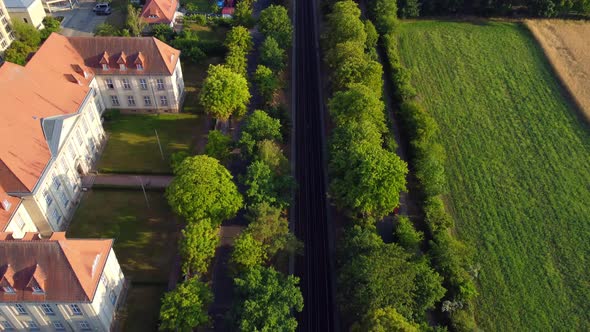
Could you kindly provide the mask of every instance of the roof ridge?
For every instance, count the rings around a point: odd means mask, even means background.
[[[49,241],[47,242],[55,243],[57,244],[68,265],[70,269],[74,275],[79,287],[82,291],[86,297],[86,301],[90,301],[90,299],[84,288],[76,271],[73,267],[73,266],[68,256],[65,252],[63,247],[61,246],[66,243],[62,243],[62,242],[66,242],[69,240],[65,239],[67,240]]]

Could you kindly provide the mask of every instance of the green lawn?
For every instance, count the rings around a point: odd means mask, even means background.
[[[110,135],[107,145],[98,166],[99,170],[105,172],[113,171],[122,172],[164,173],[170,171],[170,157],[174,152],[181,151],[191,152],[196,140],[203,134],[200,116],[192,114],[153,114],[148,115],[134,114],[125,115],[121,114],[111,121],[105,123],[105,128]],[[156,130],[161,143],[165,159],[162,159],[156,136]]]
[[[162,192],[147,192],[149,208],[141,191],[109,190],[96,190],[86,193],[68,229],[68,237],[97,238],[115,238],[114,249],[124,274],[134,282],[150,282],[167,283],[176,250],[177,228],[176,218],[169,208]]]
[[[122,331],[129,332],[154,332],[158,331],[158,322],[162,296],[166,290],[166,286],[138,285],[133,285],[128,292],[125,311],[122,318],[123,322],[123,327]]]
[[[508,23],[463,23],[419,21],[403,23],[399,29],[400,49],[404,62],[412,71],[414,84],[427,109],[434,115],[441,128],[441,141],[448,151],[447,172],[450,187],[449,206],[455,216],[459,236],[475,245],[477,262],[483,267],[478,283],[481,296],[477,299],[476,318],[481,328],[487,331],[507,331],[590,330],[590,178],[590,130],[579,122],[574,109],[568,104],[542,52],[525,29],[519,25]]]

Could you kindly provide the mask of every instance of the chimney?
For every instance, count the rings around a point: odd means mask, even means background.
[[[36,232],[26,232],[22,239],[20,240],[25,241],[31,241],[40,240],[39,234]]]
[[[53,232],[49,238],[50,241],[53,241],[66,240],[66,232]]]
[[[0,232],[0,241],[5,241],[14,240],[13,235],[12,237],[12,232]]]

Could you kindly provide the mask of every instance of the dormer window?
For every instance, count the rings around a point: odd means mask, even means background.
[[[123,71],[127,70],[126,69],[126,68],[125,64],[122,63],[118,66],[120,66],[120,70]]]
[[[142,64],[138,63],[136,66],[137,70],[143,70],[143,68]]]
[[[7,293],[14,294],[15,292],[14,288],[13,288],[10,286],[4,286],[3,289],[5,293]]]
[[[42,294],[45,292],[38,286],[32,286],[33,293],[36,294]]]
[[[108,64],[102,64],[102,69],[106,71],[107,70],[109,70],[109,68]]]
[[[158,15],[153,14],[151,15],[147,16],[150,18],[158,18]]]

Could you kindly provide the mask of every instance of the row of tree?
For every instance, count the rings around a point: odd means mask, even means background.
[[[410,17],[416,17],[421,14],[428,15],[469,14],[484,15],[508,15],[513,14],[546,17],[564,16],[573,14],[582,15],[586,15],[590,14],[590,0],[482,0],[398,0],[397,3],[399,7],[398,15],[405,18]]]
[[[16,39],[11,44],[4,52],[4,60],[21,65],[25,65],[30,54],[37,51],[41,44],[48,38],[51,33],[61,31],[61,22],[55,18],[47,16],[43,19],[44,29],[38,30],[32,25],[18,21],[11,22],[11,29]]]
[[[417,98],[415,89],[412,85],[409,71],[402,65],[397,46],[396,29],[397,20],[395,4],[384,0],[375,0],[370,3],[371,14],[376,22],[382,22],[377,26],[388,60],[403,128],[410,141],[412,164],[423,198],[422,205],[429,234],[429,252],[435,268],[444,278],[444,286],[448,290],[440,308],[449,314],[453,327],[457,330],[471,330],[476,327],[470,302],[477,294],[474,279],[477,275],[477,270],[474,266],[472,250],[465,244],[453,237],[451,231],[454,227],[452,217],[446,212],[443,196],[446,192],[446,176],[444,167],[446,158],[445,149],[438,141],[439,130],[436,121],[424,108]],[[386,11],[383,3],[389,3]]]
[[[400,192],[406,190],[407,165],[395,153],[396,143],[391,137],[382,96],[382,67],[377,60],[376,47],[379,35],[371,21],[361,19],[361,11],[353,0],[342,0],[334,3],[327,17],[327,31],[324,37],[326,63],[331,71],[332,88],[336,91],[328,103],[328,109],[334,126],[329,143],[330,194],[339,209],[347,213],[353,220],[353,225],[347,227],[338,247],[337,301],[342,312],[345,324],[353,331],[414,331],[427,328],[425,324],[425,312],[433,307],[445,294],[440,275],[431,269],[429,259],[418,250],[424,236],[415,230],[408,218],[398,218],[396,225],[396,243],[385,243],[377,232],[375,223],[392,213],[399,204]],[[387,26],[390,22],[380,21],[378,25]]]

